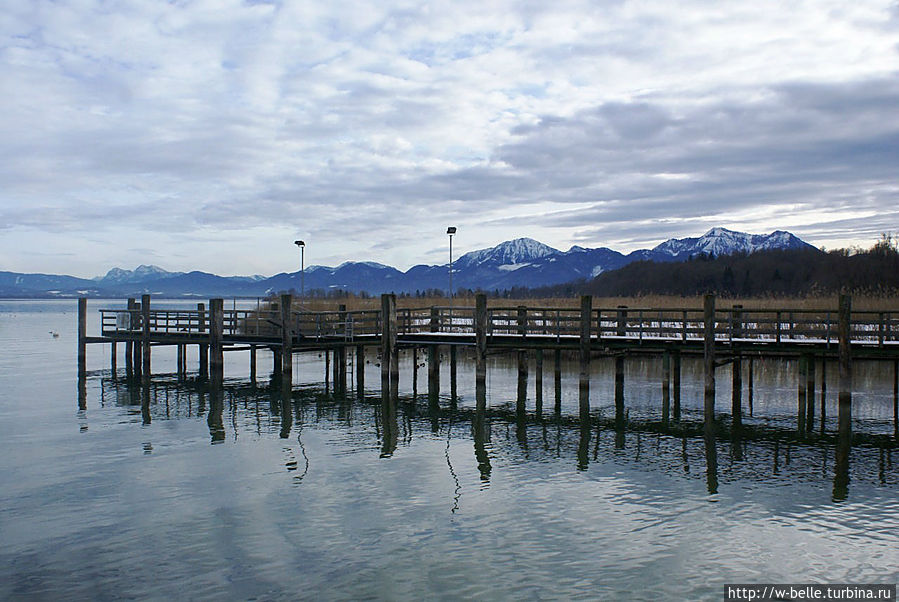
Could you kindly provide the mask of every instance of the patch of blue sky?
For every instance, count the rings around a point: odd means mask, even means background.
[[[409,49],[406,55],[413,60],[432,66],[458,60],[462,60],[486,54],[502,46],[511,39],[511,35],[503,32],[482,32],[463,34],[443,42],[423,42]]]

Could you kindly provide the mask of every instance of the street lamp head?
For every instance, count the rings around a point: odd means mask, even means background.
[[[299,247],[303,247],[305,246],[305,242],[301,240],[297,240],[293,243]]]
[[[447,234],[451,235],[456,233],[457,228],[455,227],[448,227],[447,230]]]

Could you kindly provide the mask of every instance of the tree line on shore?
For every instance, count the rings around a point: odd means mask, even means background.
[[[468,298],[482,292],[499,299],[566,298],[587,294],[602,297],[638,297],[650,295],[692,296],[711,292],[723,297],[810,297],[831,295],[842,291],[874,297],[899,296],[899,239],[884,233],[870,249],[849,248],[826,251],[816,249],[774,250],[716,256],[699,254],[684,262],[664,262],[642,261],[632,263],[616,270],[603,273],[590,280],[580,280],[558,285],[537,288],[515,287],[508,289],[487,291],[467,289],[455,289],[454,298]],[[308,296],[329,299],[368,299],[372,295],[339,290],[306,291]],[[403,299],[430,299],[446,297],[446,292],[438,288],[398,294]]]

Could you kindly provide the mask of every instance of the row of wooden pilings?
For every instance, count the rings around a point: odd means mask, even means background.
[[[734,427],[739,429],[742,419],[742,361],[737,353],[724,362],[717,361],[715,345],[715,296],[707,294],[704,299],[704,334],[703,357],[704,391],[704,422],[707,432],[713,433],[715,424],[715,368],[727,362],[732,364],[733,394],[731,415]],[[200,332],[208,332],[208,343],[199,343],[199,377],[210,379],[215,387],[223,382],[224,320],[224,299],[210,299],[208,312],[203,302],[198,304]],[[396,296],[389,293],[381,296],[381,324],[380,343],[381,391],[385,400],[395,400],[398,395],[399,370]],[[838,421],[840,434],[851,432],[851,351],[849,342],[851,303],[849,296],[841,295],[839,305],[839,376]],[[129,377],[148,381],[151,371],[150,295],[144,295],[139,304],[136,299],[128,299],[128,311],[142,315],[139,340],[126,340],[126,370]],[[580,301],[579,374],[579,416],[588,422],[590,414],[590,380],[592,296],[583,296]],[[475,386],[478,408],[486,405],[488,326],[487,297],[477,294],[474,312]],[[293,354],[295,335],[291,328],[292,295],[281,295],[279,306],[281,329],[281,345],[269,345],[275,355],[274,376],[287,388],[292,386]],[[662,421],[667,424],[671,411],[670,389],[674,392],[674,420],[680,419],[680,351],[662,353]],[[814,420],[814,359],[801,354],[798,424],[800,432],[810,431]],[[333,343],[335,388],[346,389],[347,346],[356,346],[356,391],[364,390],[364,345],[338,341]],[[78,346],[78,369],[81,379],[86,375],[86,299],[79,299]],[[615,389],[616,423],[625,421],[623,394],[624,350],[615,357]],[[429,390],[439,390],[439,344],[431,343],[427,345]],[[543,349],[536,348],[536,372],[538,403],[542,403]],[[518,352],[519,388],[527,381],[528,352],[520,348]],[[554,347],[557,400],[561,379],[561,350]],[[526,308],[521,307],[518,318],[519,335],[524,338],[527,333]],[[186,344],[178,344],[178,369],[181,374],[186,366]],[[450,345],[452,383],[456,382],[456,345]],[[255,380],[256,345],[250,345],[250,377]],[[436,309],[432,309],[431,332],[437,332],[441,327]],[[115,372],[116,343],[112,342],[112,368]],[[519,390],[519,410],[524,411],[524,394]],[[669,385],[673,373],[673,388]]]

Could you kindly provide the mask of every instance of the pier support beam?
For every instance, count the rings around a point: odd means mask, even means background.
[[[852,387],[851,352],[850,340],[851,332],[851,296],[842,293],[839,298],[839,320],[838,324],[839,342],[839,393],[838,402],[839,406],[838,421],[839,436],[849,436],[851,432],[851,403],[852,397],[851,393]]]
[[[292,356],[293,336],[292,303],[293,298],[291,294],[282,294],[280,298],[280,318],[282,338],[281,345],[281,378],[283,387],[288,388],[292,386]]]
[[[731,366],[732,386],[732,407],[731,411],[732,423],[732,427],[736,433],[742,426],[742,358],[739,350],[735,349],[733,359]],[[736,347],[739,343],[735,340],[743,337],[743,320],[742,305],[734,305],[732,309],[732,330],[731,332],[732,348]]]
[[[615,356],[615,370],[614,391],[615,413],[615,426],[616,430],[621,431],[625,426],[626,420],[624,396],[624,354]]]
[[[142,378],[144,382],[148,382],[151,374],[151,357],[150,334],[150,294],[142,295],[141,308],[142,338],[141,342],[142,352]]]
[[[135,377],[134,359],[134,346],[129,334],[129,338],[125,344],[125,354],[126,376],[129,380]],[[135,299],[130,298],[127,300],[128,320],[128,329],[132,330],[136,320],[134,309],[136,304]]]
[[[440,381],[440,363],[439,348],[437,344],[428,345],[428,393],[429,399],[437,399],[439,395]],[[430,311],[430,317],[429,330],[433,333],[439,332],[439,309],[433,306]]]
[[[249,358],[250,379],[252,384],[255,385],[257,377],[257,345],[250,345]]]
[[[706,433],[713,435],[715,428],[714,424],[715,410],[715,296],[707,293],[704,297],[704,425]]]
[[[476,359],[476,391],[477,409],[483,411],[486,406],[486,363],[487,341],[487,325],[488,319],[487,302],[487,298],[485,294],[476,294],[475,317],[476,350],[475,348]]]
[[[111,344],[110,353],[110,367],[113,380],[117,378],[117,342],[113,341]]]
[[[538,348],[535,352],[535,409],[538,419],[543,415],[543,393],[544,351],[542,348]]]
[[[82,379],[86,378],[86,362],[87,310],[87,299],[81,296],[78,300],[77,345],[78,343],[78,378]]]
[[[528,376],[528,354],[526,349],[520,348],[517,354],[518,365],[517,398],[516,411],[519,417],[525,416],[526,411],[527,386]],[[527,335],[527,308],[524,306],[518,306],[517,311],[517,327],[519,337],[524,341]]]
[[[391,352],[390,369],[390,398],[395,403],[398,399],[399,369],[398,341],[398,327],[396,298],[395,294],[390,294],[390,348]]]
[[[899,360],[894,360],[893,365],[893,416],[894,438],[899,439]],[[822,402],[822,408],[823,406],[823,400]]]
[[[363,345],[356,345],[356,357],[355,361],[356,373],[356,394],[357,398],[361,399],[364,397],[365,363],[365,354]]]
[[[681,356],[680,351],[675,350],[672,355],[673,355],[672,369],[673,375],[672,381],[673,413],[673,418],[675,421],[679,421],[681,416]]]
[[[807,356],[803,354],[798,359],[798,398],[797,409],[798,413],[797,420],[797,429],[800,434],[804,434],[806,430],[807,404],[808,404],[806,385],[807,385]]]
[[[667,427],[670,419],[670,386],[671,364],[671,353],[667,349],[663,351],[662,360],[662,424]]]
[[[140,380],[142,376],[142,349],[139,326],[141,322],[141,317],[140,306],[136,299],[129,299],[128,301],[130,320],[131,339],[129,340],[132,358],[133,376],[135,379]]]
[[[209,376],[209,345],[204,343],[198,344],[199,377],[206,380]],[[197,307],[198,313],[198,330],[201,335],[207,332],[207,327],[206,308],[204,303],[198,303]]]
[[[451,403],[455,405],[457,398],[457,348],[454,344],[449,347],[450,359],[450,376],[451,398]]]
[[[814,355],[808,354],[806,362],[806,375],[807,379],[806,390],[806,407],[807,411],[806,426],[806,431],[810,433],[813,431],[815,418],[815,373],[816,361]]]
[[[590,411],[589,394],[590,368],[590,357],[591,351],[590,342],[592,304],[592,296],[584,294],[581,298],[580,313],[580,327],[579,350],[580,364],[579,387],[579,414],[582,421],[588,420]]]
[[[562,388],[561,369],[561,349],[554,349],[554,412],[558,415],[561,411],[561,392]]]
[[[381,369],[382,399],[391,403],[396,401],[398,396],[398,366],[394,366],[398,359],[396,344],[397,338],[396,309],[396,300],[394,295],[382,294],[381,299]]]
[[[338,386],[341,394],[345,396],[347,389],[347,348],[345,344],[341,344],[337,349],[338,363],[339,367],[338,376]],[[344,303],[338,306],[340,325],[340,331],[345,343],[347,332],[347,307]]]
[[[210,320],[209,331],[210,371],[213,388],[221,387],[223,380],[223,349],[224,319],[223,298],[210,299]]]

